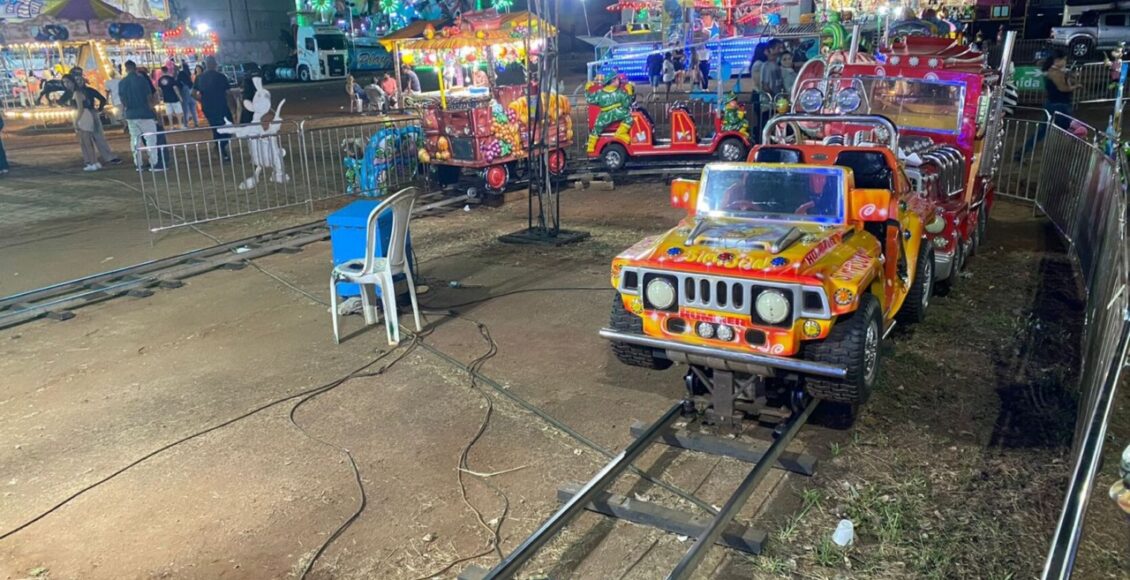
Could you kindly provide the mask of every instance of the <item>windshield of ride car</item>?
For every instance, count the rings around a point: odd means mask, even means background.
[[[346,50],[345,37],[342,35],[318,34],[315,37],[317,44],[318,50]]]
[[[964,86],[958,82],[882,77],[861,77],[870,105],[870,113],[883,115],[891,119],[896,126],[950,134],[960,133],[962,112],[964,104]]]
[[[840,223],[843,219],[843,192],[844,174],[841,168],[793,165],[720,164],[707,166],[704,171],[697,210],[698,214],[826,223]]]

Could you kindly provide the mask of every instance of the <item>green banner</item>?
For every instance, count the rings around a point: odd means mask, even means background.
[[[1044,89],[1044,76],[1039,67],[1031,66],[1019,66],[1014,69],[1013,80],[1018,91],[1021,92],[1042,92]]]

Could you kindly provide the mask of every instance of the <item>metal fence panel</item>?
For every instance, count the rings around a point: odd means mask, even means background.
[[[227,138],[217,139],[211,128],[169,131],[151,134],[137,152],[138,160],[164,166],[164,171],[141,172],[141,185],[149,228],[151,232],[306,204],[346,195],[377,196],[422,180],[417,154],[424,138],[418,117],[403,114],[391,116],[369,116],[328,117],[275,123],[226,126]]]
[[[236,132],[237,136],[218,140],[212,138],[211,130],[183,130],[160,133],[156,144],[140,146],[137,153],[143,161],[155,160],[165,171],[141,172],[141,184],[150,230],[154,231],[304,204],[309,200],[303,179],[302,143],[297,122],[284,121],[271,126],[271,134],[247,135],[256,125],[236,125],[225,128]]]
[[[318,201],[349,194],[367,196],[379,196],[417,182],[421,178],[417,152],[423,145],[423,134],[418,117],[403,115],[364,117],[354,116],[304,120],[301,125],[311,200]]]
[[[1028,201],[1035,201],[1036,197],[1039,173],[1043,165],[1044,153],[1046,149],[1044,140],[1039,137],[1046,134],[1050,119],[1044,109],[1034,109],[1023,107],[1016,107],[1017,116],[1008,117],[1003,120],[998,167],[994,177],[996,193],[1003,196]]]
[[[1107,424],[1130,340],[1130,298],[1127,294],[1127,283],[1130,278],[1130,250],[1126,240],[1127,199],[1119,160],[1107,155],[1108,150],[1099,135],[1091,130],[1083,138],[1054,123],[1047,129],[1045,162],[1040,170],[1036,201],[1069,243],[1071,255],[1078,265],[1086,293],[1084,331],[1078,387],[1078,410],[1072,454],[1073,467],[1064,502],[1045,565],[1044,578],[1069,578],[1083,528],[1083,520],[1104,447]]]

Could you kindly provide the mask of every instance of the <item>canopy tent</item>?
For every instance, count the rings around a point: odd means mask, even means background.
[[[500,14],[496,20],[479,22],[469,15],[464,21],[458,33],[447,35],[440,34],[444,26],[453,24],[448,20],[426,21],[417,21],[404,28],[382,38],[381,43],[390,52],[397,48],[421,50],[438,50],[468,47],[487,47],[503,42],[519,40],[530,36],[529,31],[544,29],[551,35],[556,33],[556,28],[543,19],[528,11]],[[425,36],[429,24],[436,33],[430,39]],[[484,29],[476,31],[476,25]]]
[[[101,0],[66,0],[44,9],[40,15],[61,20],[89,21],[94,20],[106,20],[118,17],[126,13],[121,10]]]

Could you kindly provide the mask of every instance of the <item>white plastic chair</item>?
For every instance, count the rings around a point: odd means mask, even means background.
[[[359,284],[361,291],[361,297],[366,325],[375,324],[377,319],[375,288],[380,287],[386,328],[389,344],[395,346],[400,341],[394,276],[405,275],[417,332],[421,330],[421,321],[413,277],[407,261],[406,250],[410,216],[418,193],[414,186],[401,190],[386,199],[370,212],[367,222],[365,257],[346,261],[333,268],[330,284],[332,320],[335,344],[340,342],[338,315],[337,283],[341,282]],[[392,211],[392,229],[385,257],[376,257],[376,226],[379,216],[388,211]]]

